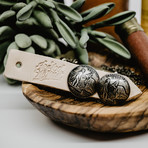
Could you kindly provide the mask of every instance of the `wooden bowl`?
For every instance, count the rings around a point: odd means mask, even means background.
[[[143,94],[137,98],[128,101],[125,105],[121,106],[106,106],[100,103],[99,100],[89,98],[85,100],[77,99],[70,94],[70,93],[59,90],[54,89],[36,85],[28,83],[23,83],[22,86],[23,93],[32,105],[34,106],[45,115],[53,120],[73,127],[95,131],[100,132],[127,132],[144,130],[148,130],[148,89],[143,85],[137,85],[142,90]],[[115,62],[112,57],[104,56],[91,52],[90,51],[89,55],[92,66],[99,67],[103,64],[108,65],[116,65]],[[120,64],[126,66],[126,61]],[[136,67],[134,67],[134,70],[138,71]],[[130,68],[133,68],[132,65]],[[129,63],[128,61],[128,65],[130,65]]]

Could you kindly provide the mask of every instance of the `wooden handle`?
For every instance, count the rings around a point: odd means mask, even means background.
[[[136,31],[138,32],[135,32],[128,36],[127,41],[126,39],[126,43],[134,58],[138,61],[139,65],[140,66],[143,73],[147,81],[148,81],[148,36],[144,33],[146,32],[140,31]]]
[[[141,69],[145,77],[146,81],[148,81],[148,37],[144,31],[138,23],[136,19],[137,18],[133,18],[133,19],[118,26],[116,26],[115,30],[116,32],[120,37],[130,51],[133,56],[137,61],[138,62]]]

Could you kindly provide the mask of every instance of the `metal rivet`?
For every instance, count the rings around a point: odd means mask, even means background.
[[[122,76],[118,74],[109,74],[107,75],[106,75],[101,78],[99,84],[98,82],[98,86],[97,91],[101,100],[104,104],[113,105],[119,105],[125,103],[125,102],[128,98],[130,93],[130,87],[128,81]]]
[[[92,96],[96,91],[96,86],[99,81],[99,76],[96,70],[90,66],[85,65],[81,65],[77,67],[72,70],[69,75],[67,80],[68,86],[70,90],[73,95],[79,98],[86,98]]]

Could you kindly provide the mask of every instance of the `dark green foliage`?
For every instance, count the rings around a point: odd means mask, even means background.
[[[85,2],[85,0],[78,0],[73,3],[70,7],[63,4],[63,1],[55,0],[0,0],[0,73],[2,73],[8,57],[9,51],[13,48],[24,51],[33,53],[37,53],[42,54],[47,56],[56,57],[60,55],[63,51],[62,47],[66,47],[66,49],[71,49],[74,51],[79,63],[88,64],[87,44],[89,40],[93,41],[98,44],[98,43],[103,45],[111,50],[115,53],[128,59],[130,58],[130,54],[126,48],[115,40],[113,37],[105,33],[96,31],[94,30],[100,27],[115,25],[118,25],[127,21],[134,17],[135,12],[129,11],[123,12],[111,17],[106,20],[99,22],[88,27],[84,27],[84,24],[89,21],[99,18],[107,14],[114,8],[115,4],[113,3],[106,3],[87,10],[83,13],[79,13],[78,9],[79,10]],[[63,38],[68,45],[65,45],[59,41],[59,38]],[[12,82],[9,78],[8,83]],[[13,79],[12,85],[15,81]]]

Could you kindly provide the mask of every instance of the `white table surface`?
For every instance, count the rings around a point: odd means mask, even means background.
[[[65,145],[69,147],[78,147],[82,146],[89,147],[126,147],[147,147],[148,145],[148,135],[147,131],[143,132],[123,134],[102,134],[80,130],[62,125],[54,122],[47,118],[31,105],[23,95],[21,90],[21,86],[11,86],[7,84],[4,80],[3,76],[1,74],[0,79],[0,148],[23,148],[21,147],[29,148],[43,147],[42,148],[48,147],[52,148],[53,147],[65,147]],[[140,0],[130,0],[130,4],[132,1],[132,4],[130,8],[131,10],[136,9],[139,4]],[[140,16],[136,16],[139,18],[139,22],[140,20]]]

